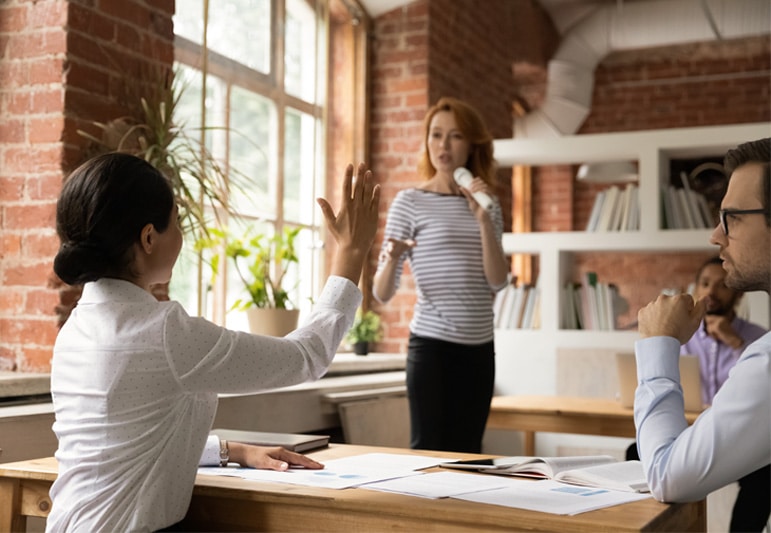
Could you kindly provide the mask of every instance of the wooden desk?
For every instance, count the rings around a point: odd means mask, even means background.
[[[705,531],[706,515],[704,502],[681,504],[664,504],[649,499],[572,516],[564,516],[450,499],[434,500],[362,489],[335,490],[276,483],[256,482],[241,479],[198,475],[192,501],[183,525],[191,531],[263,531],[338,532],[421,531],[449,532],[512,531],[517,530],[574,532],[621,531]],[[47,516],[50,506],[48,491],[58,472],[54,458],[0,464],[0,531],[23,531],[27,516]],[[374,452],[407,453],[454,458],[470,458],[474,455],[346,445],[332,445],[328,448],[307,455],[322,461],[354,454]]]
[[[497,396],[492,399],[487,428],[523,431],[525,435],[524,455],[535,455],[535,431],[545,432],[566,433],[635,438],[636,434],[633,416],[633,409],[623,407],[615,400],[598,398],[547,396]],[[698,417],[699,413],[687,412],[686,419],[690,425]]]

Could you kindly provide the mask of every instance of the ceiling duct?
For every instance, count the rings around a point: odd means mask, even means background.
[[[610,52],[763,35],[771,32],[771,2],[767,0],[642,0],[623,4],[605,3],[576,23],[564,36],[557,51],[548,65],[548,78],[546,96],[541,107],[515,120],[514,127],[514,138],[546,138],[574,134],[590,112],[594,82],[594,71],[598,63]]]

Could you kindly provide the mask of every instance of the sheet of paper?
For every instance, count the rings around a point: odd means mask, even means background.
[[[451,472],[434,472],[416,476],[405,477],[362,485],[361,488],[398,493],[429,498],[443,498],[473,492],[488,490],[505,487],[510,483],[511,479],[490,476],[474,475]]]
[[[433,457],[405,454],[377,453],[368,453],[343,458],[324,461],[326,468],[337,468],[354,469],[358,467],[369,468],[376,466],[384,469],[401,470],[418,470],[436,466],[447,461],[447,458]]]
[[[318,470],[304,469],[292,469],[282,472],[277,471],[235,467],[222,468],[218,467],[199,467],[197,474],[236,477],[256,481],[266,481],[336,489],[342,489],[398,477],[417,475],[422,473],[409,470],[401,470],[397,471],[380,468],[371,468],[343,469],[326,467]]]
[[[320,470],[292,469],[284,472],[234,467],[223,468],[217,467],[199,467],[198,473],[206,475],[229,476],[258,481],[267,481],[337,489],[342,489],[385,480],[421,474],[415,470],[437,465],[447,459],[435,457],[426,457],[404,454],[394,454],[372,453],[325,461],[325,468]]]
[[[511,480],[512,484],[508,487],[481,492],[463,494],[453,497],[458,499],[530,510],[555,514],[572,515],[629,502],[650,498],[650,494],[644,494],[574,486],[550,480],[529,481],[525,480]]]

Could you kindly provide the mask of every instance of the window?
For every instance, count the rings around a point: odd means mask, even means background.
[[[326,195],[323,120],[326,102],[326,0],[177,0],[175,18],[177,76],[185,88],[174,119],[193,135],[203,135],[206,145],[233,177],[249,178],[247,190],[232,188],[229,198],[230,207],[239,216],[230,220],[218,214],[230,230],[242,233],[249,228],[271,234],[287,226],[302,228],[298,241],[299,268],[287,275],[291,278],[285,287],[295,287],[291,295],[291,302],[305,312],[320,289],[324,274],[321,227],[324,221],[315,203],[315,197]],[[181,302],[191,314],[200,314],[233,329],[248,329],[244,313],[227,313],[235,301],[247,296],[233,268],[227,264],[212,287],[210,269],[193,250],[194,243],[187,242],[173,275],[170,290],[172,298]],[[208,53],[204,62],[204,34]]]

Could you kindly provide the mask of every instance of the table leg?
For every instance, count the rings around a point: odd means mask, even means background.
[[[21,487],[20,480],[16,479],[0,479],[0,531],[14,532],[21,531],[26,531],[26,517],[21,514]]]
[[[524,454],[527,456],[535,456],[535,431],[524,431]]]

